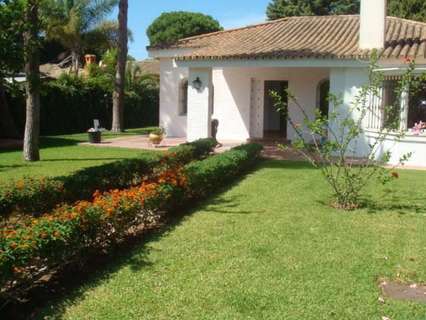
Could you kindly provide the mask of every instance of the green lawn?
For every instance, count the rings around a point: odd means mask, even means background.
[[[378,279],[383,278],[406,281],[426,281],[426,207],[425,188],[426,172],[402,171],[400,179],[388,187],[372,186],[370,193],[377,202],[376,206],[350,213],[334,210],[324,204],[328,190],[318,171],[299,163],[267,161],[244,179],[224,192],[215,196],[195,209],[168,231],[153,237],[128,254],[118,258],[84,286],[61,301],[48,307],[40,318],[89,319],[282,319],[290,320],[313,319],[380,319],[384,316],[394,319],[426,319],[426,304],[419,304],[386,300],[385,304],[379,304]]]
[[[68,174],[78,169],[86,167],[98,165],[104,163],[136,156],[143,151],[138,150],[119,148],[114,148],[83,146],[78,145],[79,142],[87,141],[87,133],[69,135],[44,137],[41,138],[41,161],[32,163],[29,163],[22,160],[22,151],[0,151],[0,184],[8,181],[12,179],[17,179],[23,176],[59,176]],[[143,134],[147,132],[147,128],[142,129],[130,129],[126,133],[114,134],[107,132],[103,134],[103,138],[108,138],[119,137],[128,135]]]

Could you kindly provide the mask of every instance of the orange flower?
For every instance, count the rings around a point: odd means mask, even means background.
[[[12,270],[14,273],[23,273],[24,269],[22,268],[17,267],[13,267]]]
[[[93,194],[93,198],[96,198],[101,196],[103,194],[98,190],[96,190]]]
[[[20,180],[16,182],[16,187],[20,190],[24,189],[25,185],[24,181],[22,180]]]

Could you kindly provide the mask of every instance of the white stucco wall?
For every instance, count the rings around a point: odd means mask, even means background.
[[[215,67],[211,69],[212,83],[214,87],[213,92],[213,113],[210,118],[219,120],[218,140],[229,140],[244,141],[252,137],[250,133],[250,115],[252,80],[258,81],[259,87],[260,119],[263,127],[263,111],[264,81],[275,80],[288,81],[289,89],[297,98],[300,103],[307,109],[309,115],[313,116],[317,98],[317,86],[320,81],[329,77],[329,69],[319,68],[273,68],[239,67],[235,68],[229,67],[223,68]],[[167,134],[171,136],[187,137],[187,116],[179,115],[178,109],[179,99],[179,85],[181,80],[189,77],[189,68],[178,67],[174,64],[172,59],[161,59],[160,68],[160,125],[166,128]],[[303,121],[294,104],[290,102],[290,112],[295,121]],[[295,135],[292,128],[288,126],[287,139],[293,139]]]
[[[187,127],[187,141],[193,141],[202,138],[207,138],[211,136],[211,87],[212,73],[210,68],[190,68],[189,71],[188,102]],[[201,85],[201,88],[196,88],[192,85],[194,81],[199,81]]]
[[[261,114],[263,111],[264,81],[275,80],[288,81],[289,89],[297,98],[300,104],[304,106],[310,116],[314,116],[314,109],[316,105],[318,83],[329,76],[328,69],[316,68],[311,69],[297,68],[230,68],[232,67],[222,68],[217,67],[213,68],[212,75],[214,87],[214,113],[211,117],[219,120],[218,140],[239,140],[243,141],[250,138],[250,120],[251,90],[252,80],[260,81],[258,95],[260,99]],[[304,120],[300,116],[294,103],[290,103],[289,107],[292,116],[297,122]],[[289,125],[287,135],[288,139],[293,139],[295,134]],[[259,120],[263,126],[263,114]]]
[[[334,68],[330,70],[330,93],[335,96],[341,103],[336,106],[330,105],[330,111],[335,111],[338,116],[338,118],[334,125],[331,123],[331,128],[332,132],[329,132],[329,139],[333,140],[335,135],[339,137],[341,136],[341,126],[338,124],[339,120],[343,120],[346,118],[359,119],[360,114],[356,109],[354,103],[359,93],[360,88],[368,82],[368,72],[366,69],[356,68]],[[368,153],[368,143],[366,137],[360,137],[362,138],[355,142],[350,146],[351,151],[347,156],[360,157]]]
[[[178,107],[179,101],[179,86],[182,80],[188,77],[188,68],[177,67],[171,58],[160,59],[160,112],[159,116],[160,120],[160,126],[165,128],[168,136],[177,137],[186,137],[187,131],[187,116],[179,115],[179,111]]]

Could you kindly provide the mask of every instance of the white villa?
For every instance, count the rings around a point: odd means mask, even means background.
[[[386,75],[382,101],[375,101],[378,108],[391,96],[388,91],[406,66],[405,59],[414,59],[419,70],[426,70],[426,24],[393,17],[386,17],[386,0],[361,0],[361,15],[291,17],[250,26],[187,38],[167,47],[149,47],[150,56],[160,60],[160,125],[165,128],[169,136],[184,137],[189,141],[211,136],[211,119],[217,119],[219,123],[217,135],[218,140],[244,141],[274,137],[290,140],[295,139],[295,132],[273,107],[269,95],[271,89],[280,90],[287,87],[308,110],[312,118],[316,107],[327,113],[329,109],[326,97],[329,91],[342,96],[344,105],[349,107],[361,86],[367,82],[369,61],[373,50],[378,49],[380,68]],[[399,97],[392,96],[404,107],[400,109],[400,128],[408,132],[400,142],[391,134],[384,143],[383,149],[391,149],[393,155],[390,163],[397,163],[402,154],[413,152],[408,164],[415,166],[426,166],[426,133],[415,134],[409,129],[420,121],[426,121],[426,83],[423,91],[413,96],[404,93]],[[384,124],[384,116],[371,115],[365,122],[364,148],[368,148],[368,142]],[[289,111],[294,121],[302,118],[290,101]],[[366,152],[360,147],[359,156]]]

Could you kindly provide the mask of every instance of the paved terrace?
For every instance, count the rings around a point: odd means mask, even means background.
[[[133,149],[154,150],[167,150],[171,147],[177,146],[181,144],[186,142],[186,138],[172,137],[167,137],[163,140],[159,146],[155,146],[149,141],[148,136],[144,135],[139,136],[123,137],[103,140],[100,144],[93,144],[86,142],[80,144],[83,145],[88,145],[98,147],[110,147],[129,148]],[[241,141],[223,141],[220,146],[216,148],[215,152],[221,153],[241,144]]]

